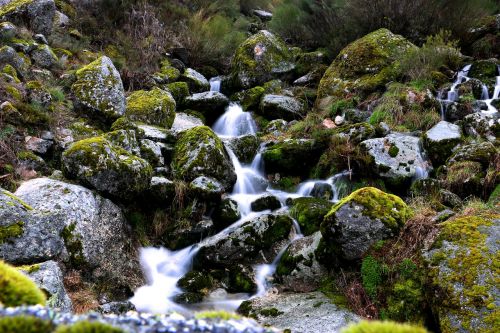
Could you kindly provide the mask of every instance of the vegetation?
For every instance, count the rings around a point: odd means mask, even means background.
[[[15,317],[4,317],[0,318],[0,332],[5,333],[17,333],[21,332],[26,333],[52,333],[54,329],[54,325],[49,321],[43,320],[35,317],[29,316],[17,316]]]
[[[352,324],[340,332],[345,333],[426,333],[427,331],[423,328],[417,326],[402,324],[386,321],[387,322],[373,321],[362,321],[357,324]]]
[[[0,290],[2,291],[0,294],[0,303],[6,306],[32,305],[39,304],[45,305],[46,298],[44,294],[30,279],[13,267],[0,260]]]

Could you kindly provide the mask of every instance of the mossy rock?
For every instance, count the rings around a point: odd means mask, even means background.
[[[486,84],[490,85],[494,85],[496,76],[500,75],[498,71],[498,65],[499,65],[496,61],[492,60],[480,60],[473,63],[469,71],[468,76],[479,80]]]
[[[403,324],[389,321],[363,321],[351,325],[341,330],[341,333],[426,333],[428,332],[425,328],[414,325],[407,324]]]
[[[394,237],[413,213],[401,198],[372,187],[365,187],[354,192],[332,207],[321,225],[321,231],[326,245],[331,251],[331,255],[337,255],[346,260],[360,259],[372,245],[378,241]]]
[[[431,299],[433,309],[439,319],[439,326],[442,333],[460,332],[494,332],[498,330],[498,316],[499,312],[498,299],[498,265],[500,258],[498,232],[500,225],[500,216],[491,210],[472,215],[462,215],[447,221],[441,224],[441,231],[431,250],[425,253],[424,257],[428,266],[429,282],[432,288],[436,291]]]
[[[222,230],[229,226],[241,218],[241,213],[238,206],[238,203],[232,199],[228,198],[224,198],[219,204],[216,208],[212,216],[217,229]]]
[[[262,154],[263,159],[265,163],[266,172],[271,173],[280,173],[290,175],[307,176],[310,170],[314,165],[320,156],[320,148],[316,145],[314,140],[306,139],[290,139],[278,143],[267,148]]]
[[[237,49],[234,56],[232,66],[232,75],[239,86],[246,89],[262,84],[274,78],[279,78],[293,71],[295,67],[293,63],[293,56],[284,42],[277,36],[265,30],[261,30],[257,34],[253,35],[243,42]]]
[[[461,161],[455,163],[448,167],[446,175],[443,180],[443,186],[452,192],[463,198],[473,195],[479,196],[482,192],[484,183],[484,179],[485,173],[480,163],[472,161]]]
[[[58,327],[54,333],[126,333],[122,329],[103,323],[95,321],[96,322],[84,321],[80,321],[70,326],[62,325]]]
[[[158,88],[153,88],[153,90],[149,91],[140,90],[133,93],[127,98],[127,104],[125,114],[125,116],[133,121],[142,122],[150,125],[154,125],[166,128],[171,128],[175,117],[176,102],[170,93]]]
[[[395,62],[410,50],[416,47],[403,37],[395,34],[386,29],[379,29],[353,42],[343,49],[329,67],[320,82],[318,89],[318,93],[317,106],[325,102],[322,100],[330,96],[333,97],[329,102],[340,99],[344,99],[347,95],[358,94],[362,96],[366,96],[372,92],[384,87],[384,85],[395,77]]]
[[[232,187],[236,180],[236,176],[234,169],[221,140],[209,127],[203,126],[199,126],[186,130],[181,133],[175,147],[172,163],[173,172],[176,178],[187,181],[191,181],[200,176],[204,176],[213,178],[217,180],[227,189]]]
[[[175,100],[177,104],[181,104],[186,97],[189,96],[189,87],[187,83],[185,82],[175,82],[167,84],[163,87],[170,92],[172,96]]]
[[[91,63],[79,69],[76,73],[76,82],[72,85],[71,89],[78,106],[102,117],[111,119],[115,119],[121,116],[125,113],[125,96],[123,84],[119,73],[109,58],[104,55]]]
[[[214,282],[212,276],[204,272],[198,271],[190,271],[181,278],[177,283],[178,286],[184,290],[190,292],[199,292],[205,289],[206,291],[212,288]]]
[[[313,198],[299,198],[293,200],[290,211],[291,216],[296,219],[304,235],[310,235],[319,230],[324,218],[329,212],[333,205],[331,202],[323,199]]]
[[[2,21],[6,20],[18,24],[27,24],[31,31],[49,36],[52,31],[52,24],[56,9],[55,2],[52,0],[48,1],[28,0],[11,0],[9,1],[3,1],[0,7],[0,18]]]
[[[0,304],[10,307],[25,305],[34,305],[38,304],[45,305],[46,298],[43,292],[30,279],[13,267],[2,261],[0,261]]]
[[[0,318],[0,332],[5,333],[52,333],[55,327],[55,325],[50,321],[31,316],[15,316],[11,317],[6,317]]]
[[[153,79],[156,83],[161,84],[165,84],[172,83],[178,80],[181,74],[179,70],[171,65],[169,61],[165,59],[161,61],[161,67],[160,71],[154,74],[153,75]]]
[[[423,135],[423,143],[426,150],[435,167],[444,163],[448,157],[452,154],[452,150],[462,141],[462,133],[460,127],[454,124],[449,123],[445,121],[441,121]]]
[[[244,90],[237,93],[231,96],[231,100],[238,101],[243,109],[244,110],[254,110],[258,109],[260,102],[261,98],[265,92],[264,88],[260,86],[257,86],[250,89]]]
[[[96,189],[103,193],[122,198],[130,198],[142,192],[148,188],[150,180],[152,176],[152,169],[148,162],[140,158],[133,155],[119,146],[113,144],[103,137],[96,137],[76,142],[69,146],[62,156],[63,173],[70,179],[77,179],[86,185]]]

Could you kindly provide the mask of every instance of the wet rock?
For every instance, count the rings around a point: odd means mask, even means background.
[[[206,118],[209,123],[213,123],[217,118],[224,113],[224,111],[229,104],[229,100],[226,96],[221,93],[214,91],[205,92],[194,94],[185,98],[184,105],[186,108],[198,111]]]
[[[218,230],[222,230],[229,226],[241,218],[241,213],[238,206],[237,202],[229,198],[224,198],[215,210],[213,215],[213,219]]]
[[[193,180],[189,185],[189,190],[195,197],[199,197],[205,200],[211,201],[215,201],[217,202],[221,200],[222,193],[224,192],[224,188],[217,180],[204,176],[200,176]]]
[[[493,142],[500,137],[500,114],[498,113],[490,115],[486,115],[482,113],[474,113],[467,116],[463,119],[463,123],[464,131],[467,135],[474,137],[478,137],[483,138],[491,142]]]
[[[321,150],[319,148],[315,143],[315,141],[310,139],[289,139],[275,144],[268,147],[263,151],[262,156],[265,163],[266,172],[271,173],[283,173],[293,175],[308,175],[309,171],[318,159],[319,159]]]
[[[99,307],[98,312],[102,314],[112,314],[117,315],[124,314],[130,311],[134,311],[135,307],[131,302],[127,301],[122,301],[124,302],[111,302],[103,304]]]
[[[369,187],[357,190],[348,196],[335,205],[325,217],[321,227],[321,232],[327,247],[331,247],[332,255],[338,255],[347,260],[353,260],[362,258],[365,252],[374,244],[378,241],[382,240],[395,236],[411,214],[411,210],[407,206],[400,198],[394,195],[383,192],[375,188]]]
[[[109,58],[104,55],[88,65],[81,68],[76,72],[77,79],[71,89],[79,106],[92,112],[107,118],[115,119],[121,116],[125,113],[125,108],[126,100],[122,81],[119,73]]]
[[[251,203],[251,207],[252,211],[257,212],[268,210],[275,210],[281,208],[281,203],[278,198],[274,196],[269,194],[265,194]]]
[[[205,217],[200,220],[196,221],[185,221],[187,220],[180,221],[175,225],[172,231],[168,233],[168,237],[165,241],[165,244],[170,248],[175,250],[182,249],[188,246],[195,244],[212,235],[215,234],[215,227],[213,221],[210,219]]]
[[[65,289],[63,282],[63,274],[57,262],[53,261],[47,261],[42,263],[29,266],[21,266],[20,270],[30,278],[47,296],[47,306],[65,312],[72,312],[72,302]]]
[[[151,166],[164,166],[164,158],[162,152],[162,144],[153,141],[148,139],[142,139],[140,145],[141,157],[150,163]]]
[[[358,321],[360,318],[351,312],[336,305],[329,299],[320,292],[313,292],[309,293],[295,293],[269,294],[243,303],[237,311],[248,316],[256,317],[258,321],[266,325],[274,326],[282,330],[288,329],[294,332],[312,333],[321,332],[337,332],[343,327],[352,322]]]
[[[207,79],[201,74],[193,69],[189,68],[187,68],[182,75],[181,74],[180,80],[188,83],[190,90],[191,91],[197,93],[207,91],[211,90],[210,89],[210,85]]]
[[[362,148],[371,156],[372,160],[371,164],[376,174],[383,178],[395,187],[400,187],[410,181],[417,176],[419,172],[428,172],[431,168],[430,164],[426,157],[419,138],[404,134],[394,133],[382,138],[371,139],[361,142]]]
[[[237,157],[240,162],[248,164],[251,163],[257,152],[260,146],[260,142],[258,138],[254,135],[247,135],[243,136],[240,136],[232,138],[223,138],[224,142],[226,142],[233,151]]]
[[[159,126],[167,129],[171,128],[175,118],[176,102],[170,93],[164,90],[155,87],[153,90],[149,91],[140,90],[132,93],[127,99],[126,103],[127,103],[125,115],[128,118],[133,121],[142,122],[151,125]]]
[[[264,130],[264,133],[269,134],[271,134],[278,137],[279,136],[286,131],[286,130],[288,126],[288,122],[282,119],[277,119],[269,122]]]
[[[305,197],[303,198],[293,199],[290,211],[291,216],[295,218],[299,225],[303,234],[307,236],[319,231],[320,225],[323,221],[324,217],[328,214],[333,205],[331,202],[323,199]]]
[[[268,94],[263,97],[260,104],[260,113],[266,118],[271,120],[278,119],[282,119],[290,121],[296,119],[301,119],[305,114],[304,109],[304,105],[298,100],[292,97],[283,96],[277,95],[272,95]]]
[[[330,200],[332,199],[334,194],[331,185],[326,183],[324,183],[318,182],[314,184],[313,189],[312,189],[310,194],[312,197],[326,200]]]
[[[451,154],[454,147],[458,145],[462,139],[462,133],[459,126],[443,121],[441,121],[425,133],[423,138],[424,146],[432,161],[436,166],[444,163]]]
[[[227,267],[237,263],[245,264],[268,263],[272,262],[278,253],[281,247],[286,243],[293,228],[293,224],[291,218],[285,215],[266,214],[246,222],[224,234],[215,237],[206,242],[201,244],[201,248],[195,257],[194,262],[195,267]]]
[[[321,241],[321,233],[318,231],[313,234],[299,239],[293,242],[287,249],[280,260],[276,272],[276,274],[285,288],[296,292],[310,292],[316,290],[319,286],[320,282],[327,276],[327,270],[317,261],[315,253]]]
[[[246,89],[259,85],[276,78],[280,78],[292,72],[295,67],[292,61],[293,56],[284,42],[277,36],[265,30],[263,30],[250,37],[240,45],[236,51],[232,65],[232,74],[237,85]]]
[[[0,4],[0,19],[10,21],[14,23],[22,23],[27,22],[30,29],[34,32],[46,35],[50,35],[52,30],[52,23],[56,8],[54,0],[30,0],[26,1],[10,0],[3,0]]]
[[[257,86],[250,89],[244,90],[237,93],[231,96],[231,100],[238,101],[241,106],[244,110],[257,110],[259,106],[262,95],[265,93],[265,89],[261,86]]]

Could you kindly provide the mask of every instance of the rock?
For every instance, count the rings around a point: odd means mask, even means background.
[[[252,14],[258,17],[263,21],[268,21],[272,20],[273,14],[269,12],[264,10],[254,9],[253,11],[252,9]]]
[[[189,115],[185,113],[176,113],[174,121],[171,130],[176,133],[199,126],[203,126],[203,121],[197,117]]]
[[[25,148],[29,150],[42,155],[46,154],[53,145],[53,141],[35,137],[28,136],[26,137],[25,138]]]
[[[90,64],[79,69],[76,73],[76,80],[71,89],[78,105],[98,115],[113,119],[122,116],[125,112],[125,97],[123,85],[120,75],[110,59],[106,56],[102,56]]]
[[[374,91],[380,88],[393,79],[392,69],[395,61],[410,50],[416,47],[403,37],[395,34],[386,29],[379,29],[353,42],[343,49],[329,67],[320,82],[318,90],[318,97],[316,101],[316,105],[323,105],[329,101],[342,99],[353,94],[365,96]]]
[[[441,203],[445,205],[446,206],[453,208],[458,208],[462,207],[463,203],[459,196],[445,189],[439,189],[439,195]]]
[[[421,141],[419,138],[404,134],[394,133],[382,138],[378,138],[366,140],[361,143],[361,147],[373,158],[371,163],[376,174],[384,179],[395,187],[399,187],[417,177],[418,173],[427,172],[431,169],[430,163],[427,159],[421,145]]]
[[[13,24],[9,22],[4,22],[0,23],[0,39],[3,40],[7,40],[11,39],[17,35],[17,27]]]
[[[229,99],[224,95],[218,92],[212,91],[205,92],[194,94],[185,98],[184,102],[184,106],[189,109],[192,109],[200,112],[207,119],[208,123],[213,123],[219,116],[223,114],[226,108],[229,104]]]
[[[222,184],[226,190],[230,189],[236,181],[236,175],[232,164],[226,152],[222,142],[212,130],[205,126],[199,126],[184,131],[180,134],[179,139],[176,144],[172,164],[173,172],[176,178],[191,181],[200,176],[205,176],[214,178]]]
[[[394,195],[385,193],[375,188],[369,187],[357,190],[348,196],[335,205],[325,217],[321,227],[321,232],[326,244],[331,250],[333,255],[337,255],[346,260],[352,260],[361,259],[374,243],[395,236],[411,214],[411,210],[407,206],[400,198]]]
[[[189,68],[187,68],[182,75],[181,74],[180,80],[188,83],[190,90],[191,91],[197,93],[207,91],[211,90],[210,89],[210,85],[207,79],[201,74],[193,69]]]
[[[68,27],[70,24],[70,18],[65,14],[59,11],[56,11],[54,15],[54,21],[53,19],[54,27],[57,28],[61,28]]]
[[[288,122],[282,119],[275,119],[277,120],[273,120],[268,123],[264,130],[264,133],[268,134],[272,134],[272,135],[277,137],[279,136],[287,130],[288,126]]]
[[[223,138],[223,140],[233,151],[237,157],[240,162],[248,164],[251,163],[258,151],[260,146],[260,142],[258,138],[254,135],[246,135],[242,136],[227,138]]]
[[[126,117],[133,121],[142,122],[151,125],[159,126],[167,129],[171,128],[175,118],[176,102],[170,93],[164,90],[158,88],[154,88],[150,91],[139,90],[132,93],[127,99],[127,104],[125,114]]]
[[[280,38],[266,30],[263,30],[250,37],[237,48],[232,65],[232,74],[237,85],[245,89],[259,85],[276,78],[280,78],[292,72],[295,67],[292,61],[293,56],[286,45]]]
[[[72,312],[72,302],[67,293],[63,281],[63,274],[56,261],[47,261],[42,263],[29,266],[22,266],[18,268],[34,282],[47,296],[47,306],[63,312]]]
[[[27,203],[32,206],[34,211],[51,215],[51,224],[60,229],[56,236],[61,237],[67,252],[66,257],[72,265],[87,265],[95,278],[112,279],[129,286],[137,286],[141,281],[136,255],[128,230],[126,219],[118,206],[83,187],[45,178],[37,178],[24,183],[18,189],[15,194]],[[38,230],[41,235],[46,233],[42,230]]]
[[[327,200],[327,201],[332,200],[334,195],[332,187],[330,184],[321,182],[316,182],[313,187],[310,194],[312,197]]]
[[[336,116],[334,121],[335,123],[335,125],[340,126],[344,123],[345,120],[344,117],[340,116]]]
[[[165,240],[165,245],[172,249],[176,250],[185,248],[188,246],[196,244],[202,240],[210,236],[215,233],[215,227],[212,220],[208,218],[204,217],[198,221],[179,221],[173,228],[171,232],[169,232],[169,238]]]
[[[83,140],[71,144],[63,154],[62,158],[63,172],[65,176],[71,179],[77,179],[86,185],[91,187],[105,194],[124,199],[129,199],[147,189],[152,175],[152,169],[148,162],[131,154],[122,148],[113,144],[103,137],[96,137]]]
[[[148,139],[155,142],[168,143],[172,143],[176,142],[175,134],[170,131],[166,129],[154,126],[148,125],[138,124],[137,127],[141,133],[141,134],[137,136],[143,139]]]
[[[152,177],[150,182],[149,191],[153,199],[157,201],[162,203],[167,202],[173,199],[175,195],[175,183],[164,177]]]
[[[9,46],[4,46],[0,48],[0,64],[8,64],[14,67],[21,76],[25,75],[30,64],[30,59],[17,53],[16,50]]]
[[[499,250],[500,220],[499,215],[481,216],[470,215],[456,217],[441,224],[441,231],[432,248],[423,255],[429,270],[429,282],[436,292],[431,301],[431,306],[439,321],[439,325],[442,331],[471,332],[477,332],[491,329],[492,321],[496,316],[496,308],[495,301],[499,298],[500,294],[498,285],[495,281],[497,275],[494,262],[498,257]]]
[[[58,62],[59,60],[55,53],[52,50],[48,45],[42,44],[44,45],[40,45],[30,53],[31,58],[35,64],[43,68],[51,68],[55,66]]]
[[[187,83],[185,82],[174,82],[163,86],[162,88],[169,91],[175,100],[178,105],[179,105],[183,102],[185,97],[189,96],[189,87]]]
[[[189,189],[192,194],[196,197],[201,198],[205,200],[217,202],[221,200],[222,193],[224,192],[224,188],[218,181],[208,177],[200,176],[195,179],[189,184]]]
[[[469,115],[468,115],[463,119],[463,123],[464,131],[467,135],[474,137],[480,137],[485,139],[491,142],[493,142],[500,137],[500,114],[496,113],[491,115],[486,115],[482,113],[474,113]]]
[[[224,198],[219,204],[215,210],[212,216],[216,227],[218,230],[222,230],[229,226],[241,218],[241,213],[239,209],[238,204],[235,200],[228,198]]]
[[[319,158],[321,150],[319,148],[315,143],[315,141],[310,139],[288,139],[266,148],[262,153],[262,157],[265,163],[266,173],[283,173],[293,175],[308,175],[310,170],[315,164]]]
[[[285,215],[266,214],[246,222],[224,234],[220,234],[202,243],[199,251],[194,258],[194,267],[230,267],[236,263],[243,264],[271,263],[278,253],[280,249],[287,241],[293,229],[293,223],[291,218]]]
[[[147,161],[152,167],[158,166],[162,166],[165,164],[164,159],[162,152],[162,144],[153,141],[148,139],[142,139],[140,144],[141,157]]]
[[[52,97],[49,91],[45,88],[42,85],[39,81],[31,81],[26,84],[27,96],[31,103],[39,104],[44,107],[49,107],[52,101]]]
[[[293,242],[287,249],[280,260],[276,270],[276,274],[279,278],[286,289],[298,292],[310,292],[315,290],[320,287],[320,282],[328,275],[326,268],[319,264],[316,258],[315,253],[320,243],[321,238],[321,234],[319,231],[307,236],[299,239]]]
[[[339,332],[341,328],[354,321],[361,320],[357,315],[332,303],[332,301],[320,292],[312,292],[308,293],[294,293],[268,294],[262,297],[254,298],[249,301],[243,303],[237,311],[247,316],[256,317],[259,322],[265,325],[273,326],[283,330],[289,330],[293,332],[313,333],[320,332]]]
[[[495,155],[498,153],[495,145],[489,142],[482,142],[478,143],[472,143],[467,145],[463,145],[457,148],[449,159],[447,164],[452,164],[457,162],[468,161],[473,161],[481,163],[482,165],[486,167]]]
[[[446,173],[442,175],[443,180],[442,183],[443,187],[451,191],[459,196],[463,199],[465,199],[469,196],[474,196],[481,197],[485,184],[485,173],[482,166],[479,162],[469,161],[460,161],[452,164],[445,169]]]
[[[136,132],[132,130],[117,130],[103,134],[103,138],[107,140],[111,143],[125,150],[133,155],[139,156],[141,152],[141,148],[136,138]]]
[[[297,221],[303,234],[307,236],[312,234],[319,230],[324,218],[329,212],[333,205],[331,202],[323,199],[303,197],[305,198],[301,198],[293,199],[290,211],[291,216]]]
[[[482,98],[482,90],[483,84],[480,80],[472,78],[467,81],[458,85],[457,87],[459,95],[469,94],[473,94],[474,98],[478,100]]]
[[[259,106],[262,95],[265,93],[265,89],[261,86],[257,86],[250,89],[244,90],[234,94],[231,98],[231,100],[237,100],[243,109],[244,110],[256,110]]]
[[[348,141],[357,144],[365,140],[373,138],[375,136],[376,132],[375,128],[371,125],[365,122],[357,123],[358,124],[346,125],[342,126],[336,129],[334,132],[337,136],[348,139]]]
[[[27,22],[30,28],[33,32],[46,35],[50,35],[52,30],[52,23],[56,8],[54,0],[2,0],[0,3],[0,18],[3,20],[7,20],[16,23],[22,23]]]
[[[152,79],[158,84],[165,84],[172,83],[178,80],[180,76],[180,70],[172,66],[169,60],[165,59],[161,61],[161,67],[160,72],[154,73]]]
[[[265,194],[252,202],[251,207],[252,211],[257,212],[268,210],[275,210],[281,208],[281,203],[278,198],[270,194]]]
[[[298,100],[292,97],[283,96],[277,95],[271,95],[267,94],[261,100],[259,112],[266,118],[271,120],[278,119],[283,119],[289,121],[296,119],[300,119],[304,117],[305,113],[304,107],[302,103]]]
[[[121,302],[111,302],[100,305],[98,312],[102,314],[112,314],[117,315],[124,314],[130,311],[134,311],[135,310],[135,306],[129,301],[123,301]]]
[[[423,140],[424,146],[431,160],[436,166],[444,163],[451,154],[454,147],[460,143],[462,139],[462,133],[460,127],[445,121],[441,121],[424,134]]]
[[[489,84],[495,84],[495,78],[500,74],[498,71],[498,65],[496,60],[491,59],[489,60],[480,60],[473,62],[469,71],[468,76],[471,78],[477,79],[484,83]]]

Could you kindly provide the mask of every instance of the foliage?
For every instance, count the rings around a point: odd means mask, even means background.
[[[26,304],[31,305],[40,304],[45,305],[45,296],[41,290],[27,277],[13,267],[0,260],[0,303],[6,306],[18,306]]]
[[[362,321],[356,324],[352,324],[346,328],[341,330],[342,333],[426,333],[427,331],[423,328],[416,326],[406,324],[402,324],[388,321]]]
[[[43,320],[35,317],[29,316],[17,316],[13,317],[6,317],[0,318],[0,332],[5,333],[50,333],[54,330],[54,325],[49,321]]]
[[[363,286],[369,296],[373,299],[377,296],[377,287],[381,284],[382,280],[382,268],[378,261],[371,256],[367,256],[369,257],[364,258],[362,262],[361,269],[361,274],[362,278]]]

